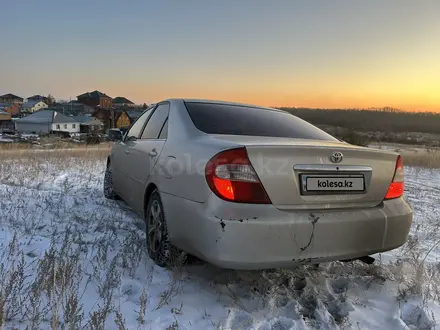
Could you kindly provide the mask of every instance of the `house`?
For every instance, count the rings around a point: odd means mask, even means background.
[[[47,97],[40,95],[34,95],[32,96],[27,98],[27,101],[41,101],[47,104],[47,105],[51,105],[55,102],[54,98],[50,95]]]
[[[105,109],[110,109],[112,106],[112,98],[104,93],[96,90],[95,91],[82,94],[78,96],[77,97],[78,102],[87,105],[94,107],[100,106],[98,107]]]
[[[45,134],[59,132],[75,133],[79,133],[80,129],[80,123],[71,117],[66,116],[56,111],[43,109],[23,118],[15,120],[15,127],[18,132],[23,133],[35,133]]]
[[[11,114],[7,112],[3,111],[0,110],[0,132],[9,131],[9,132],[13,132],[14,130],[14,124],[11,117]]]
[[[79,116],[71,117],[80,123],[80,133],[93,133],[97,132],[98,133],[103,132],[104,128],[104,123],[98,119],[94,117],[90,116],[86,116],[82,115],[83,116]]]
[[[6,103],[10,104],[15,103],[22,104],[24,100],[24,99],[20,97],[10,93],[3,95],[0,96],[0,103]]]
[[[10,116],[18,116],[20,113],[21,108],[20,104],[16,103],[0,103],[0,111],[4,111],[10,114],[12,115]]]
[[[28,113],[33,113],[41,109],[49,108],[47,107],[49,106],[45,103],[41,101],[28,101],[24,103],[22,107],[22,111]]]
[[[132,123],[132,122],[126,111],[122,111],[124,112],[121,112],[116,121],[116,128],[128,128]]]
[[[118,108],[129,107],[134,107],[135,105],[133,102],[124,97],[115,97],[112,101],[113,106]]]
[[[133,123],[129,116],[126,110],[122,109],[103,109],[99,108],[93,113],[93,117],[98,119],[104,123],[104,129],[106,130],[110,128],[124,128],[128,127]]]

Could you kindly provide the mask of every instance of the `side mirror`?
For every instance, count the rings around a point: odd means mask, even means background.
[[[123,139],[123,132],[121,130],[114,128],[108,130],[108,136],[111,141],[122,141]]]

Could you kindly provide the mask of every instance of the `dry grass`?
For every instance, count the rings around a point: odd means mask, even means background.
[[[429,149],[424,150],[405,150],[399,151],[403,157],[405,166],[411,166],[429,168],[440,168],[440,149]]]
[[[44,162],[50,161],[51,164],[65,165],[67,167],[72,164],[72,160],[75,162],[79,161],[101,160],[106,159],[112,147],[105,145],[98,147],[87,147],[68,149],[35,150],[23,149],[0,150],[0,162],[8,162],[16,160],[42,161],[47,160]]]
[[[139,266],[138,254],[125,251],[120,251],[112,258],[108,260],[97,254],[90,260],[86,260],[82,250],[84,247],[77,243],[81,233],[72,227],[67,228],[60,241],[58,235],[54,235],[50,243],[50,247],[38,261],[35,265],[25,260],[25,255],[15,235],[0,257],[0,326],[24,323],[29,325],[28,329],[48,328],[53,329],[106,329],[106,325],[112,320],[112,314],[119,328],[124,328],[122,315],[115,302],[120,295],[119,288],[123,275]],[[90,312],[84,310],[82,297],[91,283],[98,283],[97,297]],[[110,239],[93,242],[99,251],[110,251],[112,243]],[[139,325],[142,325],[145,312],[146,294],[141,295],[140,305],[144,308],[140,312]],[[133,261],[130,268],[121,267],[121,259]],[[36,268],[34,275],[29,273],[30,268]],[[126,241],[127,246],[139,242]]]
[[[0,182],[7,185],[3,195],[10,198],[0,198],[0,226],[13,234],[7,246],[0,242],[0,327],[19,328],[20,323],[28,325],[27,329],[106,329],[110,323],[116,324],[120,329],[124,329],[124,320],[116,302],[120,295],[121,276],[130,276],[138,268],[144,253],[143,240],[133,223],[124,221],[124,213],[118,214],[117,208],[110,222],[105,215],[105,205],[100,206],[98,198],[94,203],[95,208],[85,214],[87,218],[77,213],[78,207],[88,199],[84,199],[88,192],[92,195],[100,176],[95,175],[103,171],[108,150],[94,148],[85,149],[11,152],[5,151],[0,159]],[[96,301],[86,310],[83,297],[92,283],[97,286]],[[27,251],[27,246],[42,240],[48,241],[49,246],[42,255]],[[76,183],[63,178],[62,173],[68,171],[78,173]],[[88,241],[82,236],[87,232],[96,232],[96,237]],[[126,230],[131,235],[118,236],[117,231]],[[54,180],[59,180],[58,189],[51,188]],[[144,292],[141,303],[145,306],[146,296]],[[145,317],[141,314],[139,325]],[[20,190],[23,186],[31,190]],[[29,203],[33,203],[34,207],[29,207]],[[145,314],[145,308],[139,312]],[[26,195],[20,195],[19,190]]]
[[[119,329],[127,329],[125,316],[119,305],[120,299],[127,295],[122,282],[140,277],[138,271],[148,279],[147,283],[151,282],[153,269],[146,269],[147,258],[144,232],[139,218],[126,206],[103,199],[101,189],[106,157],[110,149],[94,147],[63,150],[23,150],[2,152],[0,159],[0,183],[4,185],[0,193],[0,227],[13,235],[6,244],[0,241],[0,329],[106,329],[114,325]],[[167,305],[183,288],[180,264],[171,274],[171,280],[161,296],[158,306],[148,306],[150,294],[148,286],[139,289],[137,316],[138,329],[145,329],[148,309],[160,309]],[[47,241],[48,248],[41,254],[33,250],[29,252],[29,246],[40,240]],[[91,295],[95,301],[87,301]],[[91,286],[96,288],[96,292],[90,290]],[[175,322],[173,329],[179,328]]]
[[[112,145],[112,142],[103,142],[99,144],[93,145],[88,145],[83,142],[81,143],[71,141],[64,139],[54,137],[46,138],[43,137],[39,139],[38,143],[33,143],[32,141],[26,142],[18,142],[0,143],[0,151],[32,150],[43,150],[47,149],[51,150],[56,149],[74,149],[81,148],[79,149],[88,148],[110,149]]]

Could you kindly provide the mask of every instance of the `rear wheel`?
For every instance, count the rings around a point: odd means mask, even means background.
[[[147,248],[150,258],[158,265],[162,267],[171,267],[183,265],[186,261],[187,253],[173,246],[170,241],[162,202],[159,193],[155,189],[149,199],[146,211],[146,220]]]
[[[107,166],[105,173],[104,179],[103,190],[105,198],[110,199],[114,199],[112,200],[118,199],[118,197],[114,190],[113,186],[112,169],[111,164],[110,162]]]

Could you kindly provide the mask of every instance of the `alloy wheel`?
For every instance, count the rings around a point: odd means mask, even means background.
[[[148,216],[148,242],[149,248],[151,252],[156,253],[160,247],[162,238],[163,218],[162,210],[160,205],[158,201],[154,200],[151,204]]]

